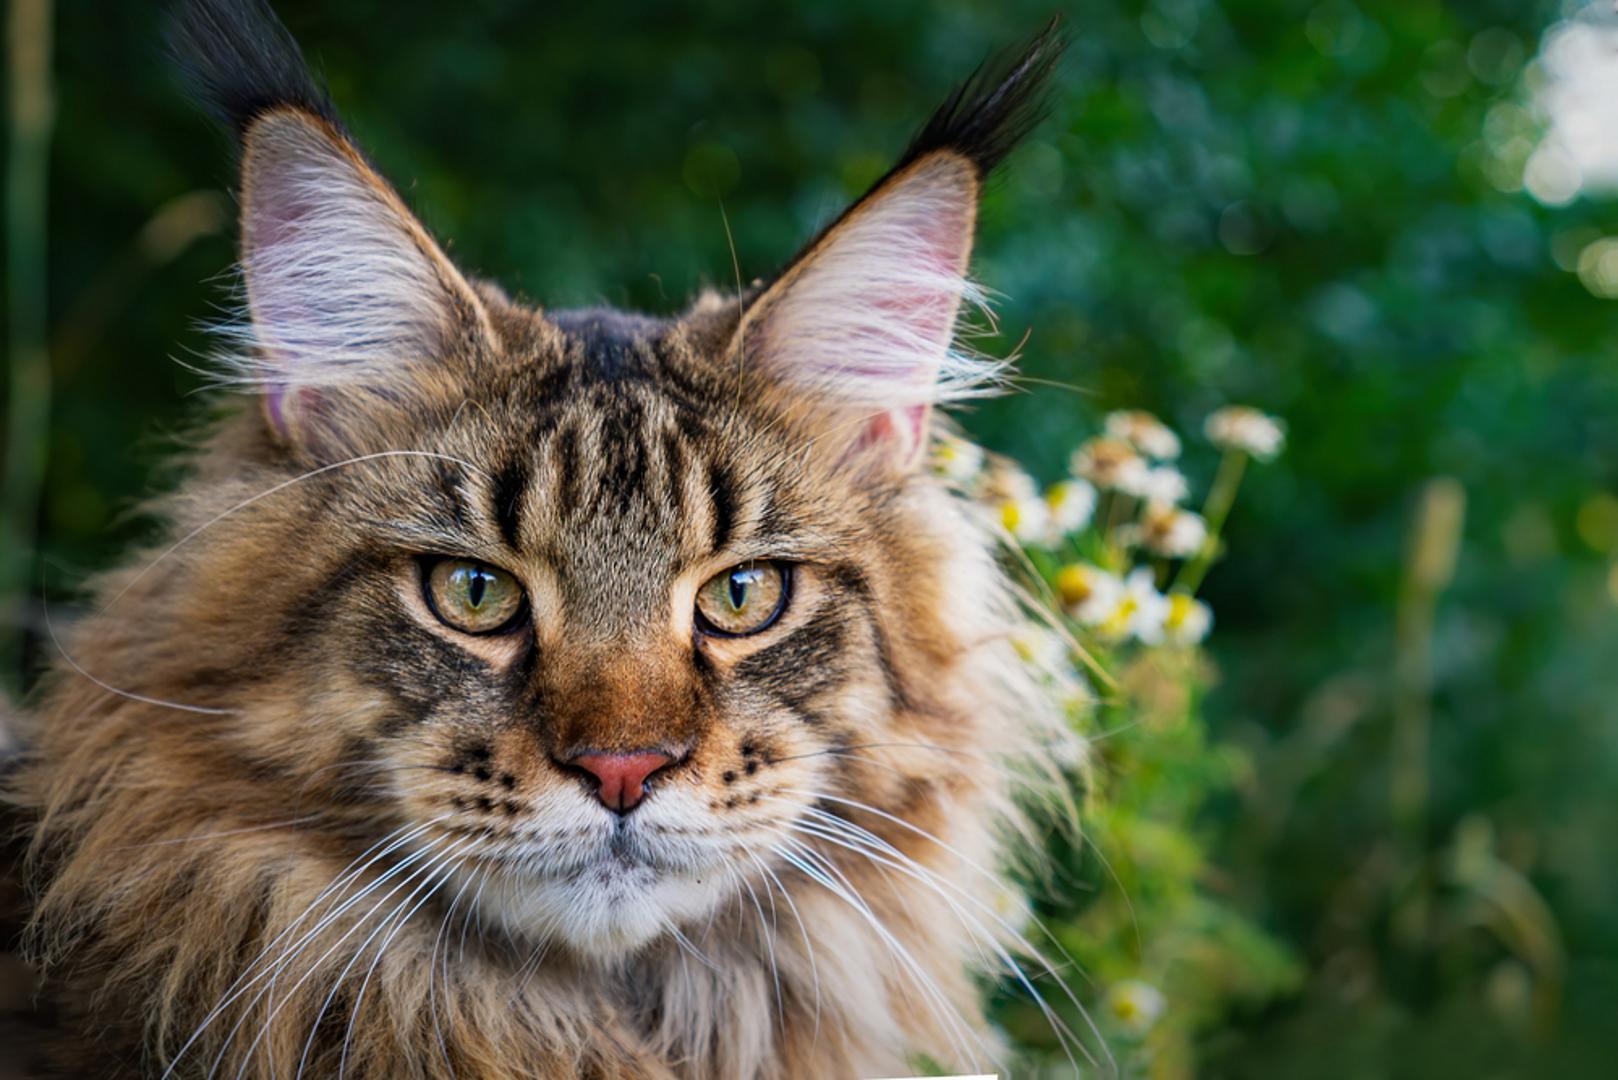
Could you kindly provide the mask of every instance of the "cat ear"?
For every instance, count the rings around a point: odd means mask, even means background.
[[[1022,49],[988,63],[953,92],[918,135],[895,168],[812,242],[746,310],[734,344],[748,370],[760,371],[788,393],[792,413],[808,422],[816,442],[853,468],[892,475],[914,468],[925,446],[932,405],[994,391],[1004,365],[955,348],[954,339],[962,308],[982,301],[967,275],[979,197],[986,176],[1038,120],[1045,82],[1063,46],[1054,21]]]
[[[241,151],[241,261],[249,319],[235,334],[240,339],[231,379],[261,388],[267,420],[278,437],[293,442],[325,441],[337,436],[343,415],[364,398],[401,399],[409,384],[406,369],[491,333],[480,299],[393,190],[346,136],[328,99],[314,82],[293,39],[261,0],[195,0],[180,7],[171,34],[171,45],[200,95],[237,134]]]
[[[318,118],[295,110],[279,110],[263,115],[245,132],[241,182],[242,268],[251,319],[252,361],[247,375],[265,386],[267,415],[282,435],[292,435],[304,413],[330,411],[326,399],[348,388],[391,394],[406,377],[401,368],[444,354],[456,339],[489,331],[478,297],[396,195],[339,132]]]

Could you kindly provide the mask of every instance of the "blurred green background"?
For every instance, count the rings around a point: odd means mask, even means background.
[[[1312,0],[1096,0],[1064,7],[1071,40],[1051,116],[993,186],[982,220],[976,272],[1000,295],[1002,351],[1027,336],[1020,391],[964,414],[969,430],[1048,480],[1107,409],[1145,406],[1190,434],[1215,405],[1246,401],[1287,420],[1288,453],[1250,476],[1204,594],[1218,614],[1210,649],[1219,674],[1203,705],[1214,740],[1245,755],[1238,782],[1197,805],[1192,826],[1208,860],[1204,885],[1291,950],[1304,974],[1292,989],[1200,1021],[1195,1067],[1205,1076],[1609,1076],[1618,1039],[1618,313],[1617,204],[1597,189],[1572,193],[1565,159],[1542,159],[1524,192],[1524,166],[1546,135],[1554,75],[1537,56],[1551,27],[1572,19],[1606,43],[1591,62],[1618,65],[1606,4]],[[670,313],[702,285],[733,283],[726,218],[744,278],[765,274],[880,172],[952,81],[1050,16],[1049,0],[822,0],[758,8],[709,1],[567,5],[282,0],[277,6],[326,75],[350,126],[464,265],[550,307],[603,302]],[[69,605],[76,582],[142,533],[132,503],[164,482],[158,462],[199,406],[195,362],[231,260],[228,145],[185,101],[160,54],[158,5],[74,2],[56,11],[56,125],[50,153],[46,327],[54,387],[37,559],[7,550],[6,624],[38,631],[42,596]],[[1408,563],[1420,494],[1434,478],[1454,478],[1465,495],[1464,543],[1425,628]],[[1401,708],[1430,724],[1426,792],[1402,817],[1389,808]],[[1618,139],[1618,91],[1597,107],[1594,139]]]

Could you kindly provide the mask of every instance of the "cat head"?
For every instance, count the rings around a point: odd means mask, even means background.
[[[214,442],[192,503],[205,526],[155,572],[184,615],[174,623],[209,659],[172,647],[150,665],[201,692],[218,687],[217,743],[299,810],[432,864],[512,932],[614,958],[713,910],[759,870],[792,862],[809,814],[844,800],[924,825],[939,801],[991,785],[970,763],[1017,741],[1016,719],[983,707],[979,657],[1003,649],[1003,586],[974,521],[921,464],[938,404],[993,389],[1001,366],[957,348],[957,322],[978,299],[967,275],[980,190],[990,171],[1032,123],[1060,42],[1051,30],[966,81],[926,124],[892,169],[770,281],[664,319],[604,309],[557,311],[525,307],[461,273],[349,136],[285,30],[259,0],[189,3],[176,23],[175,48],[203,97],[236,134],[240,148],[241,268],[247,306],[226,369],[260,404]]]

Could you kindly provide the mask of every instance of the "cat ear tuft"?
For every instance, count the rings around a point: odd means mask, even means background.
[[[339,127],[337,111],[310,71],[295,39],[264,0],[185,0],[172,10],[167,29],[168,50],[196,99],[240,139],[259,116],[276,109],[291,108]]]
[[[339,434],[350,401],[381,397],[397,401],[409,386],[406,366],[442,357],[458,343],[492,335],[481,301],[403,202],[345,134],[329,101],[311,77],[295,42],[262,0],[193,0],[181,6],[171,29],[170,44],[205,103],[236,132],[240,148],[241,264],[249,320],[225,330],[235,347],[223,381],[260,388],[271,429],[285,441],[329,440]]]
[[[955,346],[961,311],[984,305],[981,292],[967,278],[979,197],[988,174],[1040,118],[1046,83],[1064,44],[1054,21],[1024,47],[987,63],[945,100],[891,171],[804,250],[750,306],[741,323],[735,345],[744,361],[796,395],[796,412],[820,423],[817,442],[829,442],[843,461],[886,474],[913,469],[925,447],[931,405],[995,392],[1006,365]]]

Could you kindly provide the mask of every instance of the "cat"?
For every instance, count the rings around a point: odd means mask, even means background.
[[[177,9],[173,47],[194,88],[238,140],[243,313],[220,365],[233,388],[177,491],[156,502],[166,537],[92,585],[92,602],[19,722],[26,748],[4,789],[27,831],[28,944],[44,981],[38,1068],[53,1075],[723,1078],[893,1076],[925,1059],[971,1070],[1004,1063],[1006,1049],[982,1013],[977,979],[1026,947],[1005,915],[1003,866],[1025,786],[1051,782],[1065,736],[1060,714],[1012,644],[1026,616],[986,525],[925,463],[943,404],[996,389],[1005,366],[957,346],[957,322],[982,299],[967,275],[983,181],[1035,123],[1062,41],[1055,24],[961,83],[882,178],[773,277],[729,295],[703,294],[679,317],[527,307],[459,271],[350,137],[286,29],[262,0],[193,0]]]

